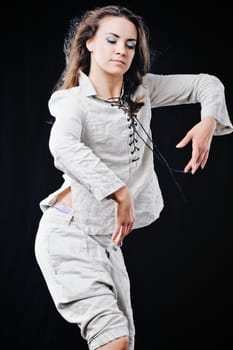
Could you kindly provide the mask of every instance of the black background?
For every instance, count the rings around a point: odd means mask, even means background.
[[[53,87],[64,66],[63,41],[70,19],[96,5],[110,4],[105,1],[81,1],[61,1],[54,4],[33,1],[27,5],[20,2],[18,11],[15,4],[9,3],[2,9],[1,36],[1,153],[1,294],[1,339],[6,349],[87,349],[85,342],[81,338],[77,326],[69,324],[59,316],[52,302],[34,257],[34,241],[37,227],[41,214],[38,202],[62,183],[61,173],[55,169],[48,148],[49,131],[47,102]],[[162,164],[156,164],[165,202],[165,207],[159,220],[148,227],[136,230],[124,241],[123,250],[131,281],[131,288],[136,328],[136,350],[155,349],[160,350],[190,348],[222,349],[232,345],[232,220],[232,164],[231,160],[232,134],[214,137],[208,163],[205,169],[193,175],[176,175],[188,200],[184,203]],[[231,120],[233,115],[232,92],[232,22],[230,6],[226,0],[216,3],[200,1],[190,2],[173,1],[169,3],[163,1],[147,2],[142,0],[110,2],[126,5],[143,17],[151,32],[151,46],[155,54],[151,71],[157,73],[209,73],[218,76],[225,86],[226,99]],[[190,146],[178,151],[174,146],[199,118],[199,105],[161,108],[153,111],[152,129],[155,142],[171,166],[182,169],[190,157]]]

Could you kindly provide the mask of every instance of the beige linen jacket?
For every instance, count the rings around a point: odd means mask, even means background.
[[[106,197],[126,184],[130,189],[134,200],[135,214],[135,228],[143,227],[150,224],[158,218],[164,206],[163,198],[155,170],[153,153],[146,145],[144,141],[151,145],[151,142],[143,129],[151,136],[150,121],[151,123],[152,108],[175,105],[196,103],[200,104],[200,118],[207,116],[212,116],[216,118],[218,124],[214,135],[223,135],[233,132],[233,127],[226,106],[224,87],[217,77],[205,73],[197,74],[160,75],[149,73],[144,76],[143,82],[134,94],[134,98],[139,97],[143,98],[144,105],[135,118],[131,118],[121,109],[107,102],[95,98],[96,92],[88,76],[81,72],[79,86],[54,92],[49,101],[49,108],[51,115],[55,117],[49,140],[49,148],[54,159],[55,167],[62,171],[64,179],[63,185],[40,202],[40,207],[43,212],[56,201],[57,195],[66,188],[71,186],[73,207],[74,214],[83,232],[93,235],[111,234],[115,226],[115,201]]]

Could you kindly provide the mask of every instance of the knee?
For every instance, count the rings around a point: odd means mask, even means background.
[[[116,341],[118,340],[119,341],[118,348],[116,349],[123,350],[128,350],[129,342],[129,341],[128,337],[122,337],[116,340]]]
[[[115,339],[108,343],[96,349],[97,350],[128,350],[129,342],[129,340],[127,336],[123,336],[125,337],[122,337]]]

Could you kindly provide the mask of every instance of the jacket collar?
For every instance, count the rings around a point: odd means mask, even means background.
[[[79,85],[81,94],[85,96],[92,96],[97,94],[95,89],[92,83],[87,75],[81,71],[80,70]]]

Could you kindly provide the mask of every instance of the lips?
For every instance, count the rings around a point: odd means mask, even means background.
[[[111,60],[111,62],[113,62],[125,65],[125,62],[121,60]]]

